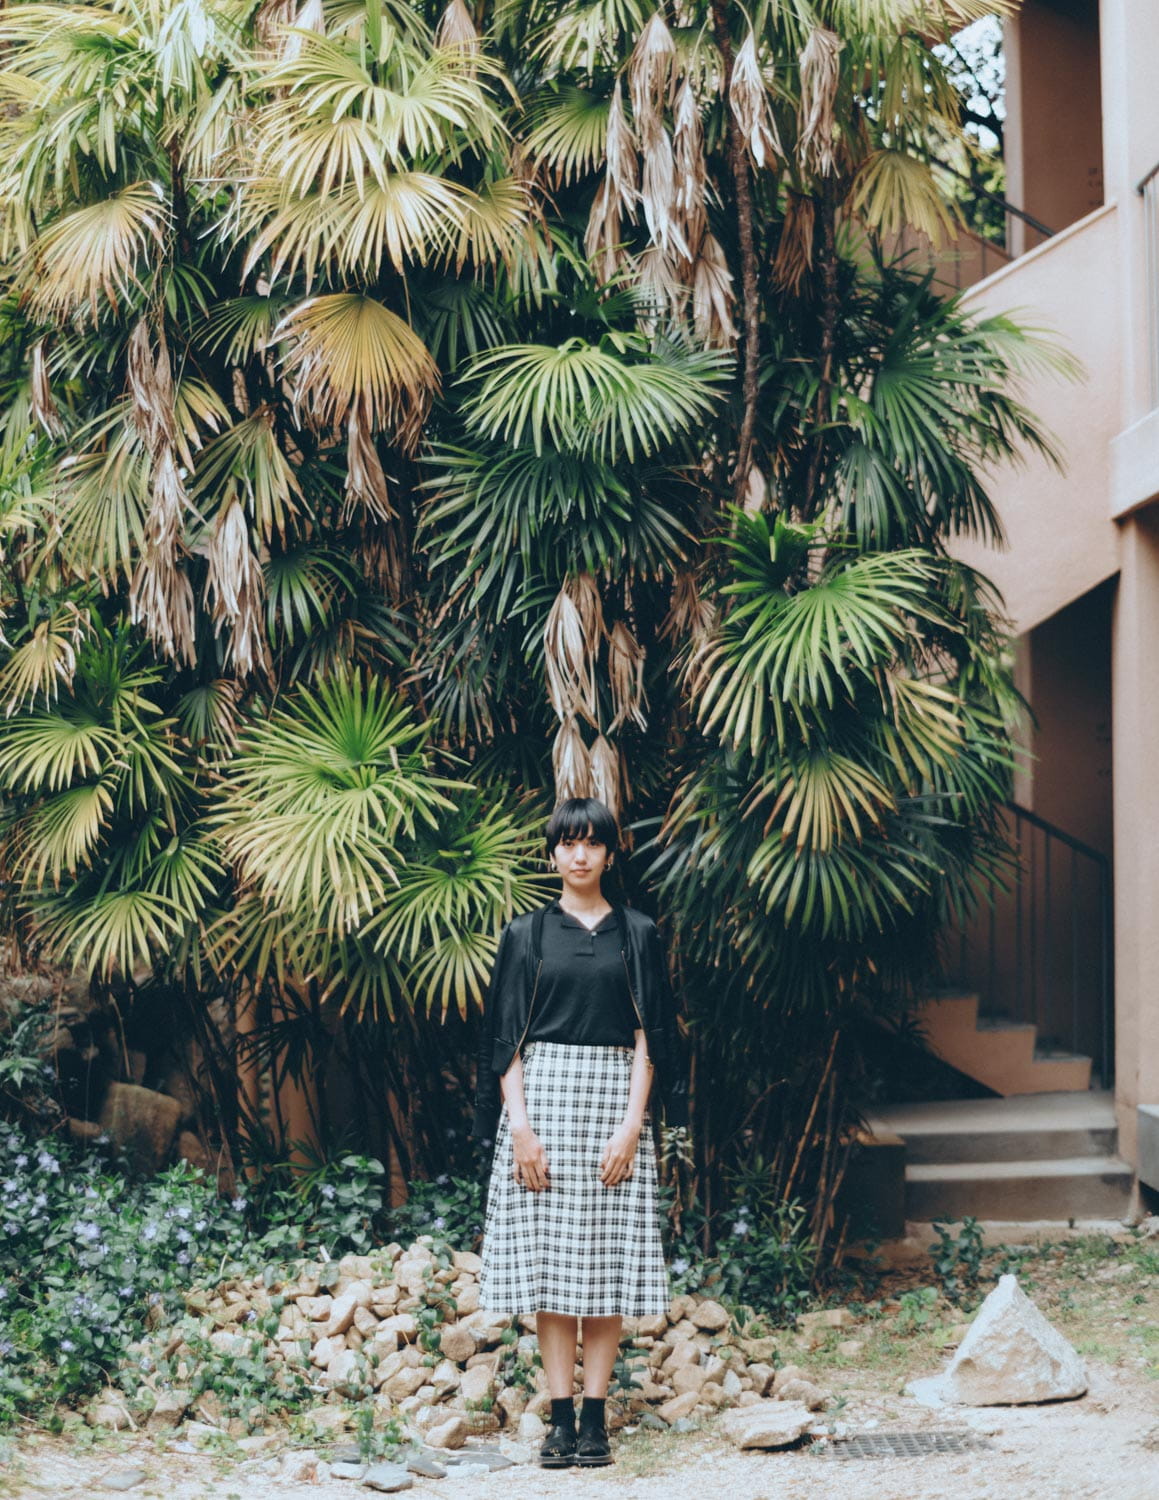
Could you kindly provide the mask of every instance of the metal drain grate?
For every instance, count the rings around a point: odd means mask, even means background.
[[[953,1454],[992,1447],[989,1441],[975,1433],[959,1431],[924,1431],[920,1432],[892,1432],[856,1434],[846,1438],[829,1439],[816,1443],[809,1451],[818,1458],[845,1460],[896,1457],[906,1458],[927,1456],[931,1454]]]

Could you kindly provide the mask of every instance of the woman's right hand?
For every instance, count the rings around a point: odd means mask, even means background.
[[[529,1124],[512,1130],[511,1135],[514,1160],[513,1175],[516,1182],[535,1191],[546,1189],[549,1185],[547,1156],[542,1144]]]

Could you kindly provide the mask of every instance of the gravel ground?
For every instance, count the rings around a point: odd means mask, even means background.
[[[824,1460],[798,1452],[741,1454],[707,1429],[682,1436],[638,1433],[616,1439],[617,1464],[608,1470],[548,1472],[527,1465],[484,1476],[415,1481],[411,1495],[435,1497],[469,1493],[473,1500],[530,1500],[534,1497],[622,1496],[629,1500],[807,1500],[839,1493],[842,1500],[1021,1500],[1029,1494],[1080,1500],[1155,1500],[1159,1495],[1159,1405],[1153,1380],[1091,1363],[1091,1390],[1083,1400],[1040,1407],[932,1412],[904,1396],[849,1396],[839,1418],[850,1432],[970,1430],[987,1435],[989,1450],[911,1459]],[[309,1484],[288,1482],[270,1471],[278,1462],[267,1458],[238,1463],[219,1456],[158,1451],[149,1439],[114,1439],[86,1449],[67,1439],[39,1436],[20,1445],[0,1483],[4,1497],[86,1497],[106,1492],[97,1488],[103,1477],[139,1466],[148,1476],[131,1494],[169,1500],[355,1500],[372,1492],[345,1479]]]

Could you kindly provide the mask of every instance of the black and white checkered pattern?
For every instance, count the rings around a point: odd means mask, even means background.
[[[647,1116],[630,1177],[610,1188],[600,1183],[599,1164],[606,1143],[625,1118],[633,1055],[629,1048],[536,1041],[523,1048],[523,1078],[529,1121],[546,1152],[550,1187],[536,1192],[515,1182],[508,1116],[504,1105],[498,1127],[485,1221],[479,1306],[491,1312],[511,1314],[545,1311],[580,1316],[644,1316],[667,1311],[670,1294],[660,1235],[655,1149]]]

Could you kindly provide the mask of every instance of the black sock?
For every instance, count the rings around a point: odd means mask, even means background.
[[[580,1428],[590,1431],[603,1432],[605,1425],[605,1398],[595,1398],[585,1395],[583,1398],[580,1419]]]
[[[560,1425],[574,1429],[575,1425],[575,1412],[574,1401],[570,1396],[565,1398],[552,1398],[551,1405],[551,1419],[552,1425]]]

